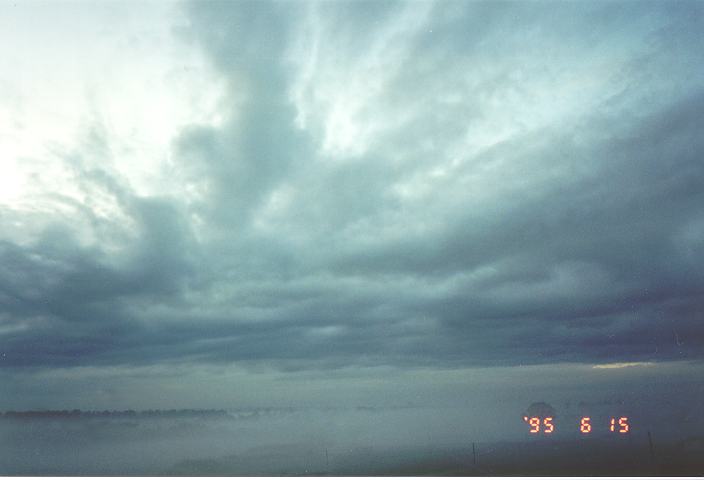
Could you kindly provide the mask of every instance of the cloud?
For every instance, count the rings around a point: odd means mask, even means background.
[[[383,366],[449,368],[565,362],[606,365],[701,359],[704,349],[702,330],[702,238],[704,173],[699,118],[704,105],[701,29],[695,28],[701,5],[682,2],[673,11],[654,4],[374,3],[311,3],[197,2],[187,5],[188,26],[177,29],[180,38],[202,53],[223,89],[215,122],[198,117],[174,130],[166,161],[152,170],[165,172],[158,194],[140,189],[120,169],[122,150],[110,129],[99,123],[73,148],[54,150],[47,161],[69,176],[72,192],[55,192],[44,182],[29,199],[41,208],[28,217],[23,239],[5,236],[0,245],[0,363],[4,368],[173,364],[242,365],[291,371]],[[3,226],[24,215],[17,205],[2,207]]]

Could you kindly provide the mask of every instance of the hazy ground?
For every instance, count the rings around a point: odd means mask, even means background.
[[[569,475],[704,474],[704,440],[688,431],[679,436],[671,431],[653,432],[654,450],[651,454],[646,431],[636,429],[630,434],[622,437],[601,433],[585,439],[570,430],[566,417],[560,433],[552,438],[527,436],[524,423],[514,420],[503,423],[490,418],[484,424],[475,422],[470,409],[410,408],[380,409],[358,408],[354,409],[245,409],[211,417],[194,414],[175,417],[140,417],[4,418],[0,419],[0,475],[256,475],[357,474],[433,475],[554,474]],[[476,462],[472,450],[472,442],[475,446]]]

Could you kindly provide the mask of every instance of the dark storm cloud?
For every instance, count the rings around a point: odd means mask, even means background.
[[[145,364],[157,362],[259,363],[287,369],[324,368],[348,365],[446,366],[701,359],[704,286],[704,143],[700,123],[704,108],[701,3],[615,3],[328,3],[200,2],[190,5],[188,37],[207,54],[228,85],[222,125],[190,125],[174,140],[174,180],[197,194],[180,198],[141,198],[106,170],[77,168],[77,185],[112,199],[132,226],[119,252],[80,243],[69,224],[59,222],[30,244],[0,244],[0,295],[3,321],[2,366]],[[97,232],[123,232],[121,222],[101,219],[81,206]]]

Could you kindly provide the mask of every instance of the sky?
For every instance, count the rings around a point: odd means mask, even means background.
[[[704,399],[704,205],[704,2],[297,1],[293,2],[16,2],[0,1],[0,382],[0,409],[59,408],[227,408],[242,405],[451,405],[510,398],[537,400],[603,395],[666,398],[675,387]]]

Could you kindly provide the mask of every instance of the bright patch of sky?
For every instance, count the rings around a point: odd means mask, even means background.
[[[4,59],[0,75],[0,155],[4,164],[0,182],[0,203],[18,212],[18,217],[38,211],[51,214],[59,207],[56,202],[41,201],[50,193],[101,210],[106,217],[119,214],[109,204],[97,198],[88,198],[76,180],[76,166],[104,169],[121,178],[139,195],[177,194],[180,187],[172,181],[171,142],[180,129],[191,123],[217,125],[221,121],[218,104],[222,99],[222,87],[200,51],[179,35],[179,28],[188,23],[180,4],[169,2],[110,2],[71,4],[60,2],[2,2],[0,6],[0,57]],[[3,236],[11,233],[3,228]]]

